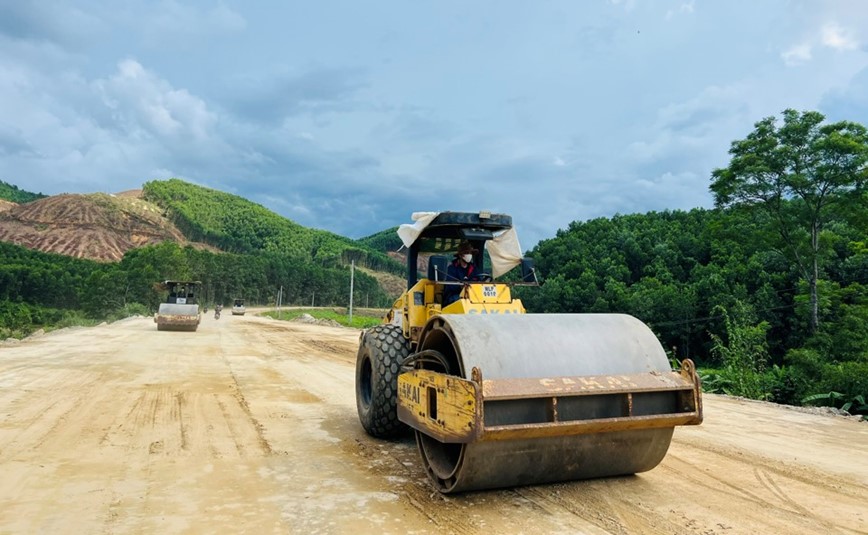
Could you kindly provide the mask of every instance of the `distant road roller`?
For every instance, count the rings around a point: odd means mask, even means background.
[[[188,281],[166,280],[160,285],[169,293],[165,302],[160,304],[158,312],[153,317],[159,331],[169,330],[178,331],[196,331],[200,322],[201,318],[197,301],[197,289],[202,283],[198,281]]]
[[[438,491],[448,493],[631,474],[651,470],[665,457],[675,426],[701,424],[702,416],[700,383],[691,360],[684,360],[678,372],[672,370],[662,346],[649,328],[636,318],[622,314],[527,314],[520,300],[512,297],[512,286],[537,284],[532,260],[523,257],[510,216],[490,213],[425,212],[413,214],[414,224],[401,225],[397,231],[407,249],[407,290],[393,305],[381,324],[362,332],[356,365],[356,395],[359,418],[367,434],[381,438],[397,436],[409,426],[414,430],[423,465]],[[497,278],[518,266],[521,272],[506,283]],[[469,268],[458,259],[458,250],[471,255]],[[427,278],[417,274],[427,258]]]

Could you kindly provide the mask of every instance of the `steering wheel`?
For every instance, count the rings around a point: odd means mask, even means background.
[[[486,273],[480,273],[475,275],[476,280],[483,282],[492,282],[493,278],[490,274]]]

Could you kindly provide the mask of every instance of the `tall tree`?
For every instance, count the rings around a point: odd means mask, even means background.
[[[779,127],[774,117],[767,117],[755,124],[755,130],[744,139],[733,142],[729,152],[732,157],[728,167],[713,170],[711,189],[718,207],[736,206],[761,211],[769,216],[780,238],[783,253],[795,263],[801,275],[808,283],[810,295],[810,326],[813,333],[819,325],[817,283],[820,273],[820,234],[834,204],[850,199],[858,199],[868,182],[868,134],[865,127],[856,123],[845,121],[824,125],[825,116],[815,111],[801,112],[788,109],[783,112],[783,124]]]

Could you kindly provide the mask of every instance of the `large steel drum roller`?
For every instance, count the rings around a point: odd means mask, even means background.
[[[443,493],[638,473],[655,467],[666,455],[675,425],[702,421],[697,381],[689,360],[681,374],[672,372],[663,348],[650,329],[634,317],[618,314],[543,314],[539,315],[440,315],[427,323],[421,335],[417,353],[409,359],[416,369],[399,377],[399,418],[416,429],[416,440],[428,474]]]

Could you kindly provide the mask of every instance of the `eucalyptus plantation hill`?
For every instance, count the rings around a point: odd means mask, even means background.
[[[209,244],[223,251],[247,254],[265,252],[309,259],[322,266],[336,266],[348,264],[353,261],[360,266],[375,270],[402,272],[402,266],[382,252],[365,244],[330,232],[304,227],[261,206],[238,196],[190,184],[177,179],[147,182],[143,188],[143,198],[164,209],[166,215],[182,232],[189,239]]]

